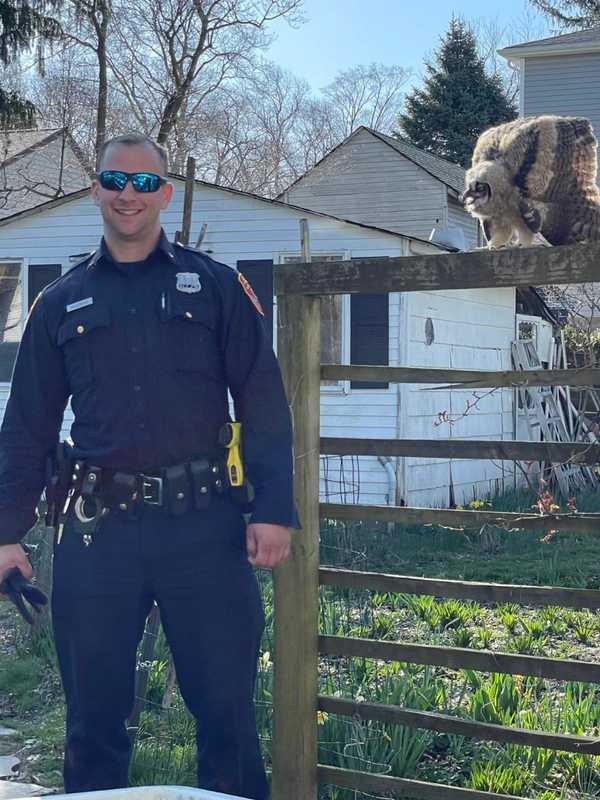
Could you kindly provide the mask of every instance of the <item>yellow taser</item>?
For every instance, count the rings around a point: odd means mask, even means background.
[[[228,452],[226,465],[230,484],[233,487],[241,487],[244,483],[244,474],[241,447],[241,423],[237,422],[229,422],[224,425],[220,432],[220,443],[227,448]]]

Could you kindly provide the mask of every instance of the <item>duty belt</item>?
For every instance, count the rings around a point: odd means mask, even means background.
[[[80,462],[74,464],[71,487],[81,499],[80,505],[88,500],[97,499],[104,508],[113,509],[134,513],[145,504],[162,507],[173,515],[183,514],[191,508],[204,509],[208,507],[213,493],[222,493],[229,488],[223,462],[202,458],[165,468],[159,474],[129,473],[97,467]]]

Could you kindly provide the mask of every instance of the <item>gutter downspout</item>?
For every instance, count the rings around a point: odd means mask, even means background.
[[[396,475],[392,459],[387,456],[377,456],[379,462],[384,468],[386,472],[388,480],[388,491],[386,499],[387,506],[391,506],[395,505],[396,491]],[[387,526],[388,532],[393,533],[395,528],[394,523],[390,521]]]

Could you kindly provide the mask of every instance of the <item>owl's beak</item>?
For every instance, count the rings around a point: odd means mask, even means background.
[[[476,182],[471,184],[460,196],[458,200],[468,207],[478,207],[486,204],[489,200],[491,196],[491,189],[488,183]]]

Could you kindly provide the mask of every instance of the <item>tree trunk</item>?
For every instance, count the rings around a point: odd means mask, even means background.
[[[100,150],[106,139],[106,125],[108,93],[107,60],[106,42],[108,25],[110,17],[110,10],[105,4],[102,11],[103,15],[101,24],[97,26],[98,45],[97,49],[98,67],[98,100],[97,115],[96,138],[96,168],[98,165],[98,157]]]

